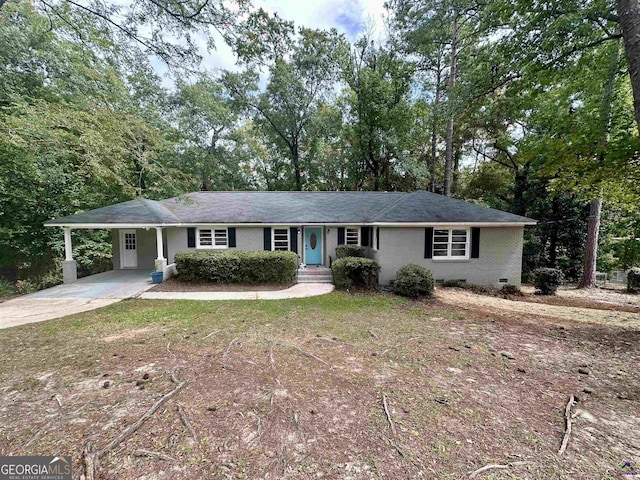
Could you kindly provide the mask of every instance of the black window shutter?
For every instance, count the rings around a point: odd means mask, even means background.
[[[266,251],[270,251],[271,249],[271,228],[266,226],[263,230],[264,240],[264,250]]]
[[[187,228],[187,247],[190,248],[195,248],[196,246],[196,229],[194,228]]]
[[[424,258],[428,258],[428,259],[432,258],[433,242],[433,227],[428,227],[426,228],[425,229],[425,245]]]
[[[343,227],[339,227],[338,230],[338,245],[344,245],[345,243],[345,228]]]
[[[297,235],[297,228],[295,227],[290,227],[290,250],[294,252],[294,253],[298,253],[298,249],[297,240],[298,240]]]
[[[380,250],[380,230],[378,226],[376,229],[376,249]]]
[[[479,258],[480,240],[480,227],[473,227],[471,230],[471,258]]]
[[[231,249],[232,248],[236,247],[236,229],[232,227],[231,227],[229,228],[228,229],[228,245]]]
[[[362,227],[361,230],[361,246],[366,247],[371,246],[369,245],[370,241],[370,227]]]

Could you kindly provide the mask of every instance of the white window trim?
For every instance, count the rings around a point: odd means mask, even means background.
[[[204,249],[208,250],[217,249],[229,249],[229,236],[228,227],[224,226],[202,226],[200,227],[196,227],[196,249]],[[200,240],[200,230],[211,230],[212,234],[212,245],[201,245]],[[215,230],[225,230],[226,234],[226,246],[215,245]]]
[[[359,226],[345,226],[345,235],[344,242],[345,240],[345,245],[354,245],[361,246],[361,227]],[[357,243],[358,244],[351,244],[347,242],[348,235],[347,230],[349,230],[350,229],[357,229],[358,238]]]
[[[285,230],[287,233],[287,251],[291,251],[291,235],[290,228],[287,226],[272,226],[271,229],[271,247],[272,251],[276,251],[275,244],[275,230]]]
[[[471,228],[462,228],[454,226],[444,226],[440,227],[434,227],[432,237],[432,261],[465,261],[470,259],[470,254]],[[465,256],[451,256],[453,230],[466,230]],[[435,240],[436,230],[447,230],[449,231],[447,246],[447,256],[437,256],[434,254],[435,250]]]

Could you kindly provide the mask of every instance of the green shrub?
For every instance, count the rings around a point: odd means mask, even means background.
[[[510,284],[506,284],[501,287],[500,292],[503,296],[522,296],[524,295],[522,291],[518,286]]]
[[[430,297],[434,289],[434,280],[430,271],[422,266],[414,264],[408,264],[403,266],[397,271],[396,278],[392,283],[392,289],[395,294],[408,297],[414,298],[422,296]]]
[[[539,268],[534,271],[534,285],[541,294],[546,295],[554,295],[559,287],[564,282],[564,276],[562,270],[553,268]]]
[[[22,294],[27,294],[33,292],[37,290],[37,285],[29,280],[18,280],[15,285],[15,289],[17,293]]]
[[[236,283],[257,284],[286,283],[294,279],[297,268],[297,256],[294,252],[284,251],[218,251],[214,252],[199,252],[179,253],[175,255],[175,261],[179,280],[190,282]]]
[[[640,268],[634,267],[628,272],[627,277],[627,289],[629,292],[636,293],[640,292]]]
[[[42,276],[39,287],[43,289],[49,288],[63,283],[62,273],[60,269],[56,269],[50,271]]]
[[[336,247],[336,255],[337,259],[349,257],[365,257],[365,250],[363,247],[356,245],[341,245]]]
[[[3,278],[0,278],[0,298],[3,297],[7,297],[12,295],[16,293],[14,284],[11,282]]]
[[[336,260],[332,265],[333,278],[336,288],[345,290],[356,287],[365,288],[370,288],[374,285],[380,266],[377,262],[371,259],[358,257],[346,257]]]
[[[442,284],[443,287],[448,288],[466,288],[470,285],[468,284],[467,284],[465,280],[445,280]]]

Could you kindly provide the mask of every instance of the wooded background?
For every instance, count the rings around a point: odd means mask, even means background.
[[[560,266],[569,280],[592,284],[595,269],[605,272],[640,264],[640,172],[638,126],[640,119],[640,9],[637,1],[588,0],[546,1],[389,0],[385,35],[368,30],[353,42],[337,32],[308,29],[254,8],[245,0],[137,0],[128,5],[95,0],[0,0],[0,221],[0,274],[12,280],[57,275],[56,259],[63,256],[62,232],[41,227],[49,219],[139,197],[161,199],[196,190],[428,190],[534,218],[540,223],[526,232],[524,272],[540,266]],[[109,269],[111,250],[108,232],[76,231],[73,251],[83,274]],[[214,49],[216,37],[229,44],[237,56],[239,68],[227,72],[202,63],[198,38]],[[153,65],[162,60],[169,76],[161,79]]]

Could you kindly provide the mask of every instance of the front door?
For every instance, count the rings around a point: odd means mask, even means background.
[[[322,227],[304,227],[304,233],[305,255],[304,262],[308,265],[322,265]]]
[[[120,233],[121,236],[120,240],[121,268],[137,268],[137,238],[135,230],[121,230]]]

